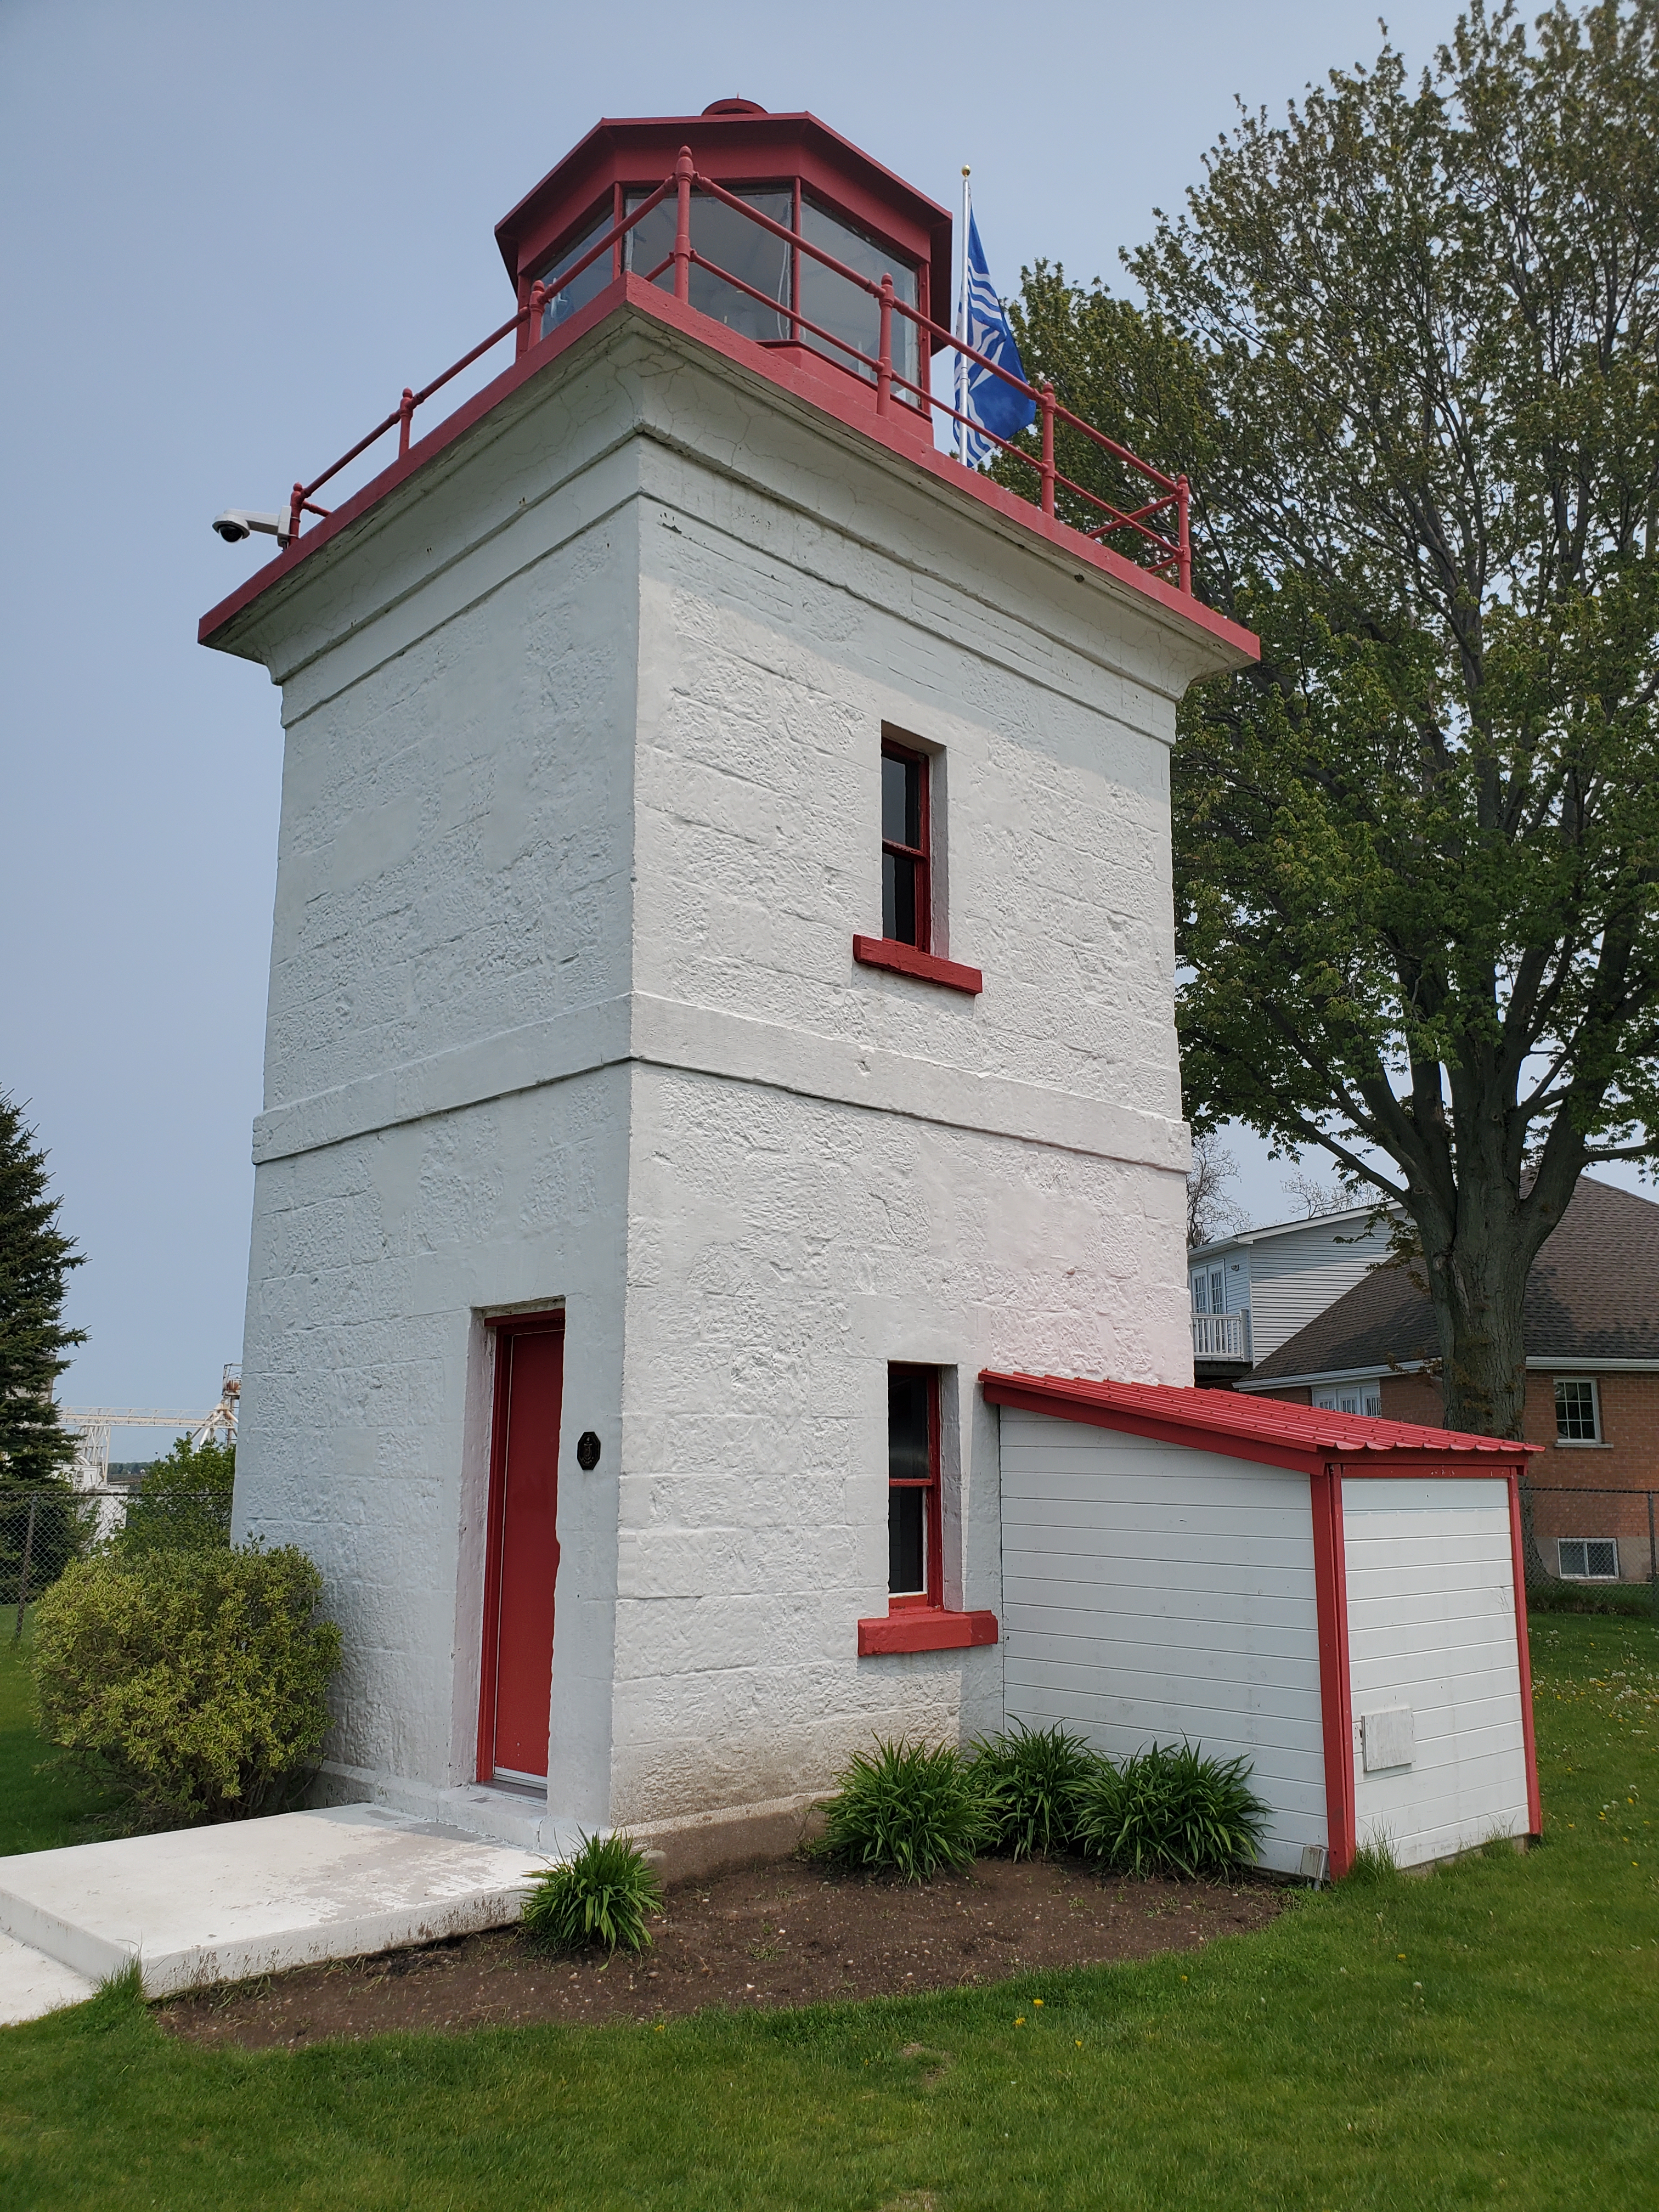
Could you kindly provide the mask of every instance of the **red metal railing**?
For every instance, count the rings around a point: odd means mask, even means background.
[[[399,459],[409,452],[413,413],[494,347],[543,317],[548,303],[607,254],[672,193],[677,205],[672,251],[642,276],[652,283],[672,268],[675,299],[690,305],[691,269],[696,266],[779,316],[799,340],[803,332],[847,357],[846,366],[874,384],[876,412],[887,416],[896,399],[927,416],[945,418],[1036,472],[1040,510],[1055,520],[1060,490],[1101,520],[1076,526],[1096,542],[1125,532],[1141,562],[1154,573],[1174,572],[1179,590],[1190,596],[1192,585],[1188,479],[1165,475],[1060,404],[1048,383],[1028,384],[897,297],[890,273],[874,282],[696,170],[690,149],[682,148],[672,175],[594,243],[550,288],[538,281],[520,310],[419,392],[405,386],[398,407],[320,475],[292,489],[289,540],[299,537],[303,514],[325,516],[331,511],[315,504],[315,495],[392,428],[398,428]],[[694,190],[718,201],[875,300],[878,309],[877,350],[872,356],[696,252],[691,242],[690,210]],[[902,371],[893,358],[893,319],[896,313],[915,325],[921,357],[931,359],[933,341],[992,374],[1034,403],[1039,426],[1038,453],[999,435]],[[1130,509],[1120,508],[1058,469],[1055,460],[1055,425],[1061,424],[1153,489],[1157,495]]]

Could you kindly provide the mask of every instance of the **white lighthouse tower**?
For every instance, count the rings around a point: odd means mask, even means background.
[[[246,1344],[236,1524],[316,1559],[347,1642],[327,1786],[512,1838],[545,1819],[755,1837],[787,1820],[872,1733],[965,1736],[1003,1717],[998,1422],[975,1382],[982,1367],[1189,1382],[1182,1127],[1174,1023],[1168,756],[1185,686],[1250,658],[1254,642],[1189,596],[1179,496],[1153,483],[1138,525],[1072,505],[1034,437],[1031,504],[937,451],[927,371],[948,319],[951,217],[812,118],[725,101],[702,117],[601,124],[499,227],[519,315],[510,365],[443,422],[404,409],[395,460],[309,527],[203,622],[204,642],[264,664],[283,691],[286,752]]]

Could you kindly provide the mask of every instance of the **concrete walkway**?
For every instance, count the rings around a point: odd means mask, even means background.
[[[0,1858],[0,2023],[33,2018],[91,1995],[97,1982],[137,1960],[147,1996],[441,1939],[513,1921],[532,1873],[576,1844],[576,1832],[544,1839],[540,1854],[362,1803]]]

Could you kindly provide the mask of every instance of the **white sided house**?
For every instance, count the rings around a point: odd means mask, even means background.
[[[1200,1380],[1237,1382],[1390,1256],[1390,1219],[1371,1206],[1361,1206],[1236,1233],[1192,1249],[1188,1255],[1194,1358]],[[1345,1410],[1376,1412],[1377,1404],[1348,1406]]]
[[[203,641],[264,664],[282,689],[286,745],[246,1344],[236,1533],[303,1546],[319,1564],[347,1650],[326,1774],[329,1791],[532,1844],[570,1823],[736,1839],[780,1832],[872,1733],[967,1737],[1026,1707],[1006,1697],[1006,1458],[981,1370],[1090,1372],[1177,1387],[1192,1380],[1183,1233],[1187,1148],[1174,1029],[1168,757],[1184,689],[1252,658],[1255,642],[1191,596],[1182,486],[1155,478],[1135,523],[1075,496],[1034,456],[1031,504],[938,451],[924,396],[951,284],[950,216],[814,119],[726,101],[701,118],[601,124],[498,228],[517,302],[512,364],[425,434],[406,394],[396,459],[354,492],[297,486],[277,557],[203,619]],[[1057,467],[1093,434],[1060,418]]]

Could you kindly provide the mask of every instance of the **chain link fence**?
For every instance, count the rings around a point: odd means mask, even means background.
[[[1659,1619],[1659,1547],[1656,1540],[1656,1523],[1659,1517],[1659,1490],[1542,1485],[1523,1480],[1521,1485],[1527,1591],[1529,1604],[1571,1609],[1586,1607],[1627,1612],[1650,1607]]]
[[[100,1499],[59,1487],[0,1483],[0,1603],[9,1615],[13,1638],[21,1638],[27,1607],[56,1582],[72,1560],[85,1554],[100,1539]]]
[[[125,1553],[211,1549],[229,1541],[232,1496],[228,1482],[200,1489],[161,1483],[148,1496],[143,1485],[90,1493],[53,1486],[37,1486],[0,1482],[0,1620],[9,1620],[12,1639],[21,1638],[28,1607],[59,1578],[71,1562],[112,1543]]]

